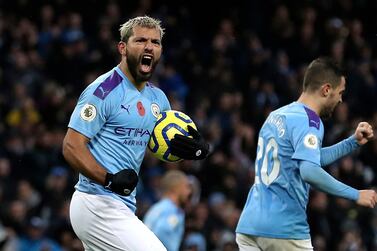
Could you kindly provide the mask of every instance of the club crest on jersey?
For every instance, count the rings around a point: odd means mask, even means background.
[[[307,134],[304,139],[304,142],[305,146],[312,149],[316,149],[318,146],[318,141],[317,137],[313,134]]]
[[[151,106],[151,111],[153,115],[157,118],[159,116],[160,112],[160,108],[156,103],[152,103]]]
[[[176,215],[173,215],[169,216],[167,220],[169,225],[172,227],[174,227],[178,224],[179,220],[177,216]]]
[[[80,112],[80,117],[85,121],[91,122],[96,116],[97,112],[96,111],[96,107],[94,105],[90,104],[85,104],[82,108]]]

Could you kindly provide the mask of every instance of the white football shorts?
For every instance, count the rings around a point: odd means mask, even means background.
[[[248,235],[236,233],[236,241],[238,245],[240,251],[313,251],[312,243],[310,239],[300,240],[286,239],[268,238]]]
[[[158,251],[167,251],[161,242],[149,228],[143,224],[133,212],[122,202],[105,195],[96,195],[75,191],[72,197],[70,208],[70,218],[73,229],[82,242],[86,251],[145,251],[149,250]]]

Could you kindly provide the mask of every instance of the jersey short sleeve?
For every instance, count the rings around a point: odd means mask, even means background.
[[[292,156],[292,159],[304,160],[312,162],[316,164],[320,165],[320,151],[322,143],[322,132],[319,127],[313,126],[310,122],[310,118],[303,116],[298,116],[290,122],[293,123],[292,129],[291,136],[294,152]],[[322,125],[319,119],[318,117],[318,125]]]
[[[80,96],[77,104],[73,112],[68,126],[89,138],[91,138],[97,134],[101,129],[110,115],[111,107],[110,99],[101,99],[94,95],[94,89],[97,85],[90,85],[83,92]]]

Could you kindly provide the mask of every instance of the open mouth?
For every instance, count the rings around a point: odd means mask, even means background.
[[[152,65],[153,59],[151,55],[143,55],[142,59],[141,60],[141,71],[145,73],[149,73],[151,71],[152,67]]]

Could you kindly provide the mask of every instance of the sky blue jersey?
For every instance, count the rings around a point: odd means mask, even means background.
[[[265,237],[291,239],[310,239],[309,226],[307,222],[306,209],[308,201],[310,185],[301,178],[298,164],[301,159],[320,165],[320,152],[324,132],[323,123],[317,114],[301,103],[294,102],[272,112],[265,121],[259,133],[257,153],[255,164],[255,182],[250,191],[235,232]]]
[[[152,206],[147,212],[143,220],[146,226],[148,226],[161,241],[167,249],[169,251],[178,251],[183,237],[184,231],[185,218],[184,211],[175,204],[169,199],[166,198],[161,200]]]
[[[155,87],[149,83],[140,91],[134,86],[122,72],[119,67],[115,67],[110,71],[100,76],[83,91],[73,112],[68,126],[78,132],[84,135],[90,139],[88,147],[94,157],[109,173],[116,173],[123,169],[133,169],[138,173],[142,162],[149,139],[160,111],[171,110],[169,102],[166,96],[159,88]],[[121,196],[110,191],[81,174],[80,173],[78,182],[75,187],[78,191],[94,194],[108,195],[125,202],[130,209],[136,211],[136,188],[130,196]]]

